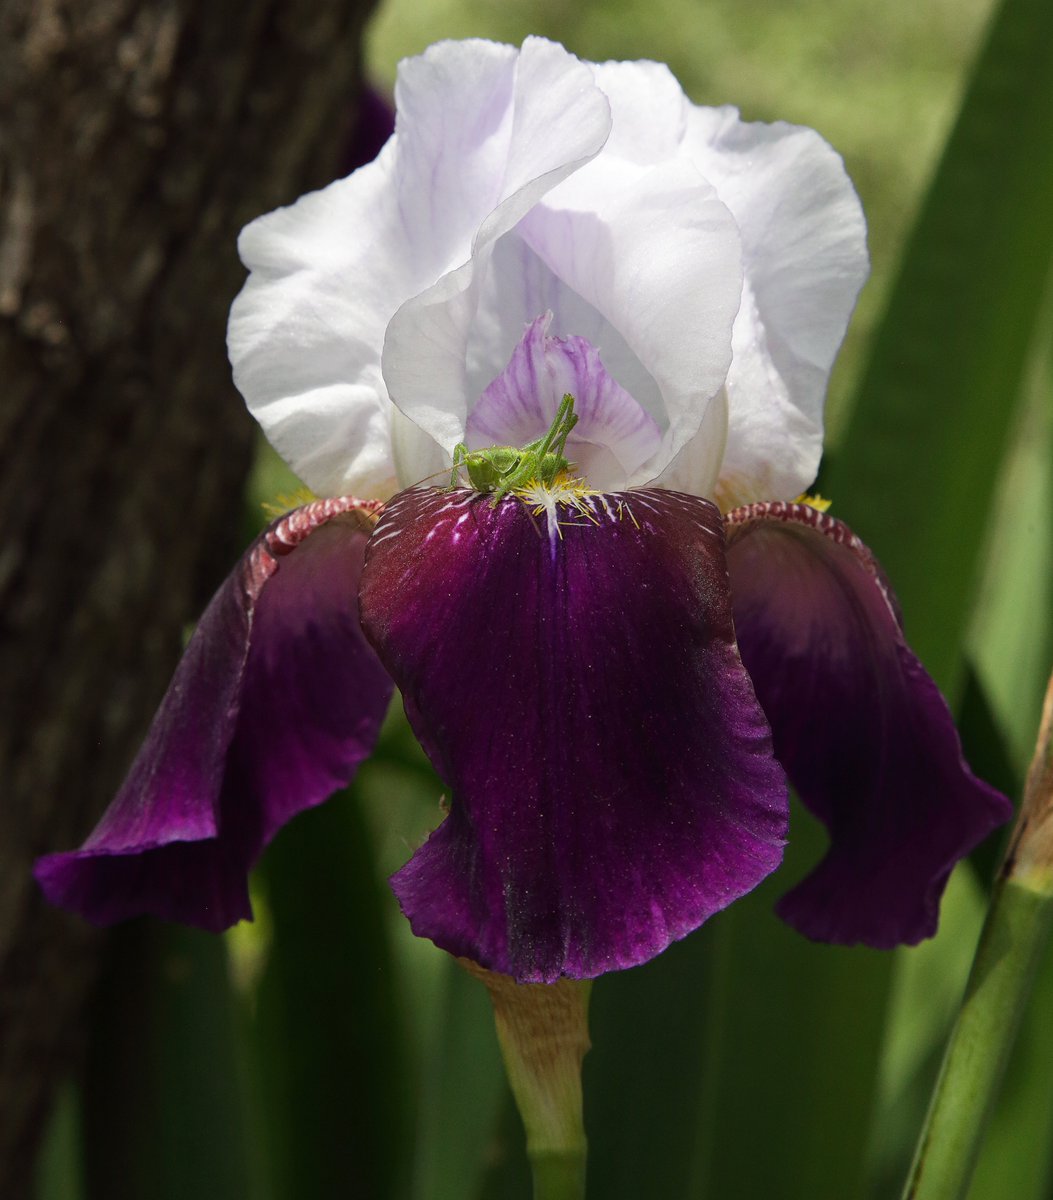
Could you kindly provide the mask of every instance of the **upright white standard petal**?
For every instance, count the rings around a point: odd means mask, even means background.
[[[653,165],[679,156],[685,133],[690,105],[679,83],[665,64],[645,60],[621,62],[611,61],[591,66],[597,84],[607,97],[611,107],[613,126],[606,150],[612,156],[642,165]]]
[[[522,237],[544,263],[579,297],[598,312],[621,337],[608,348],[601,332],[599,349],[609,372],[655,418],[663,434],[659,450],[630,477],[631,487],[654,480],[704,427],[705,458],[699,462],[696,494],[711,494],[724,450],[723,383],[731,363],[731,332],[742,284],[739,235],[734,221],[713,189],[689,162],[677,158],[649,168],[605,157],[594,162],[541,203],[521,225]],[[565,334],[576,331],[553,326],[553,333]]]
[[[585,66],[554,44],[530,38],[522,50],[480,41],[441,43],[399,67],[397,131],[375,163],[246,227],[238,247],[251,276],[232,307],[227,339],[235,380],[271,442],[308,485],[320,495],[356,493],[382,497],[430,472],[442,458],[433,430],[422,434],[411,388],[405,409],[416,425],[395,413],[381,360],[386,330],[400,307],[416,296],[426,311],[433,286],[458,290],[457,268],[472,264],[473,243],[482,251],[550,187],[600,150],[610,128],[609,107]],[[427,376],[437,410],[463,427],[466,401],[443,369]],[[411,367],[428,362],[429,342],[442,336],[441,323],[426,321],[407,352]],[[399,381],[398,326],[396,322],[392,378]]]
[[[548,191],[601,152],[611,128],[610,108],[604,95],[594,84],[590,70],[559,46],[535,37],[526,40],[518,57],[510,101],[511,116],[497,194],[490,193],[491,212],[480,223],[464,260],[424,291],[407,299],[388,325],[383,354],[383,373],[393,401],[421,430],[450,452],[464,437],[470,401],[466,368],[467,346],[495,243],[527,214]],[[498,375],[517,340],[517,335],[491,377]]]
[[[864,216],[840,156],[813,130],[784,123],[742,123],[736,108],[691,108],[683,149],[728,205],[742,232],[744,278],[742,300],[733,333],[733,358],[727,381],[730,428],[716,496],[724,509],[763,499],[793,499],[814,481],[822,448],[822,413],[828,376],[859,292],[869,272]]]
[[[724,383],[731,362],[731,329],[742,291],[740,235],[736,223],[709,182],[681,152],[690,105],[667,68],[656,63],[607,63],[590,67],[611,105],[613,128],[601,154],[550,191],[494,248],[465,347],[467,396],[479,396],[503,368],[527,325],[546,310],[554,315],[549,332],[558,337],[585,337],[598,351],[609,374],[655,419],[663,435],[660,445],[621,485],[639,485],[664,475],[672,461],[684,466],[683,447],[692,443],[691,471],[681,470],[679,485],[703,495],[714,491],[724,448],[726,421]]]

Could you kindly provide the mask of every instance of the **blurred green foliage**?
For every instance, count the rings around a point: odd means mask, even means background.
[[[868,214],[874,269],[832,386],[830,416],[835,508],[865,535],[899,525],[903,539],[879,548],[905,572],[909,633],[934,654],[943,681],[959,681],[967,752],[1004,782],[1022,777],[1053,648],[1050,311],[1040,303],[1051,251],[1041,205],[1016,204],[1052,158],[1053,124],[979,103],[972,120],[994,122],[987,139],[959,141],[953,169],[975,174],[1006,253],[1034,257],[983,272],[960,270],[923,292],[895,267],[954,119],[989,8],[988,0],[932,0],[907,6],[815,0],[784,6],[758,0],[592,0],[572,6],[550,0],[388,0],[371,31],[373,72],[390,81],[396,60],[441,37],[479,35],[517,42],[530,32],[556,37],[587,59],[652,57],[668,62],[696,101],[737,104],[750,119],[785,119],[815,126],[844,154]],[[263,920],[216,941],[163,930],[144,952],[133,933],[116,942],[85,1080],[64,1094],[41,1165],[39,1200],[168,1195],[266,1200],[345,1196],[398,1200],[517,1200],[530,1194],[520,1128],[504,1084],[484,991],[431,945],[413,938],[383,882],[441,819],[441,786],[394,706],[376,754],[348,793],[290,827],[267,855],[255,885]],[[821,853],[822,833],[796,809],[787,867],[772,881],[647,966],[597,982],[585,1085],[594,1200],[636,1197],[884,1200],[898,1194],[982,916],[992,850],[951,878],[936,939],[893,955],[810,945],[772,917],[771,904]],[[1017,1052],[971,1200],[1050,1199],[1053,1042],[1038,1004]],[[869,432],[895,412],[907,337],[923,311],[951,312],[950,300],[970,308],[982,343],[984,301],[1012,309],[1029,328],[980,344],[970,368],[1006,382],[957,411],[958,362],[945,363],[951,391],[939,391],[941,341],[927,345],[927,398],[944,416],[886,444]],[[263,449],[247,502],[253,528],[263,522],[259,504],[296,484],[269,450]],[[956,209],[946,165],[926,210],[930,233],[918,253],[938,243]],[[1025,31],[1051,32],[1037,0],[1010,0]],[[943,500],[958,489],[984,496],[961,529]],[[926,554],[941,537],[964,568],[928,571]],[[872,454],[894,454],[897,485],[887,491]],[[1011,44],[1004,68],[1014,80],[1014,56],[1037,52],[1026,36]],[[911,538],[916,505],[926,504],[925,537]],[[1053,964],[1035,1000],[1053,1000]]]

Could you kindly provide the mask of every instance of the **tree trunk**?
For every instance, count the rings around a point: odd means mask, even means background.
[[[29,873],[37,854],[78,845],[119,785],[179,654],[183,624],[196,616],[237,552],[241,493],[254,429],[230,380],[223,339],[227,310],[245,274],[236,257],[236,233],[248,219],[330,179],[352,126],[352,103],[360,85],[360,36],[371,0],[0,0],[0,440],[5,468],[0,475],[0,780],[0,1195],[10,1199],[29,1194],[34,1149],[55,1083],[80,1050],[79,1016],[100,950],[100,937],[78,920],[45,907]]]

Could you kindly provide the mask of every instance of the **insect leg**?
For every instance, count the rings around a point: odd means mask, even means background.
[[[561,457],[568,437],[578,420],[577,415],[574,411],[574,398],[571,394],[565,393],[558,409],[553,423],[538,449],[538,454],[542,457],[551,452]]]
[[[466,466],[469,452],[465,443],[458,443],[454,448],[453,454],[452,469],[449,487],[450,491],[457,486],[459,472],[461,468]]]

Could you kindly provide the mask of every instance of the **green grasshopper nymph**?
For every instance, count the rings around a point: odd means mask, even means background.
[[[552,424],[544,436],[522,447],[498,446],[470,452],[465,444],[459,443],[454,449],[450,489],[456,487],[459,471],[464,468],[472,487],[479,492],[493,493],[491,504],[495,507],[507,494],[534,481],[550,487],[562,471],[568,470],[570,464],[563,454],[568,436],[578,421],[572,395],[564,394]]]

